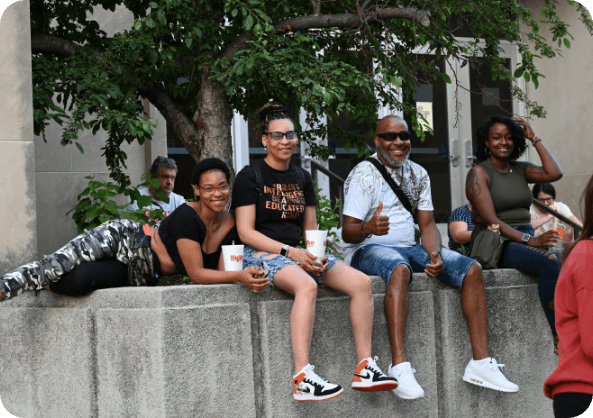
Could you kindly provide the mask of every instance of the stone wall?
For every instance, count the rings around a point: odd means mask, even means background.
[[[461,308],[459,292],[419,273],[410,288],[410,312],[406,333],[406,351],[427,397],[412,401],[403,401],[391,393],[362,393],[349,389],[356,360],[348,314],[348,298],[338,292],[323,288],[319,290],[311,359],[320,375],[345,387],[344,395],[324,402],[293,402],[290,381],[293,371],[289,327],[292,297],[271,287],[256,295],[241,285],[181,286],[100,290],[81,298],[61,297],[46,291],[31,293],[0,303],[0,398],[9,412],[23,418],[138,417],[147,418],[182,417],[294,417],[298,416],[357,417],[553,417],[551,403],[542,393],[543,382],[555,366],[552,338],[539,301],[536,280],[512,270],[498,270],[485,273],[491,354],[501,363],[506,363],[505,374],[521,388],[518,393],[508,394],[472,386],[461,379],[472,352]],[[378,363],[385,372],[391,360],[383,308],[384,283],[377,277],[372,279],[375,308],[372,354],[380,357]]]

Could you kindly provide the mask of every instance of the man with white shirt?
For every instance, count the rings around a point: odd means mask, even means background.
[[[403,198],[409,200],[409,204],[402,202],[377,168],[367,160],[359,163],[349,175],[345,183],[344,221],[342,235],[345,245],[345,261],[366,274],[380,276],[386,281],[385,310],[392,353],[392,365],[389,369],[389,375],[396,378],[399,384],[394,393],[405,400],[423,397],[425,393],[414,377],[415,371],[407,360],[403,346],[405,325],[409,309],[407,290],[413,278],[413,272],[425,272],[429,277],[436,278],[449,285],[461,289],[461,307],[466,319],[472,345],[473,357],[466,367],[463,380],[481,386],[507,392],[516,392],[518,387],[507,380],[500,370],[496,361],[488,354],[486,304],[481,266],[477,262],[456,252],[440,247],[440,234],[433,220],[430,180],[425,169],[409,160],[411,134],[407,131],[407,123],[400,117],[391,115],[380,120],[377,126],[375,140],[377,153],[372,156],[382,165],[403,193]],[[410,210],[415,214],[421,234],[421,245],[415,242],[415,220]]]
[[[178,169],[174,160],[166,157],[158,156],[154,161],[151,168],[151,178],[159,178],[160,184],[158,189],[170,198],[168,204],[158,196],[155,187],[151,186],[139,189],[140,194],[144,196],[152,196],[152,201],[150,205],[144,207],[144,212],[150,219],[150,211],[160,209],[163,211],[165,217],[178,207],[186,202],[184,197],[173,192],[175,181],[177,175]],[[128,212],[135,212],[138,208],[137,202],[133,202],[124,209]]]

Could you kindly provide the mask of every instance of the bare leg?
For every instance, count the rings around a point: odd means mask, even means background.
[[[406,361],[404,349],[404,338],[405,326],[409,310],[409,304],[407,291],[410,280],[410,271],[407,265],[401,263],[393,272],[386,290],[384,304],[388,331],[390,340],[392,355],[392,365],[394,366]]]
[[[323,284],[329,287],[343,292],[350,296],[349,312],[358,362],[371,356],[371,344],[374,307],[371,289],[371,281],[365,274],[348,266],[342,262],[337,262],[324,276]]]
[[[471,341],[474,361],[489,357],[487,335],[487,323],[486,302],[481,268],[478,263],[474,263],[470,268],[463,282],[461,293],[461,306],[467,323]]]
[[[315,308],[317,293],[317,284],[299,265],[290,265],[276,272],[273,280],[274,286],[287,292],[295,296],[290,317],[290,326],[291,338],[295,368],[295,373],[299,371],[309,363],[309,354],[311,345],[315,315]]]

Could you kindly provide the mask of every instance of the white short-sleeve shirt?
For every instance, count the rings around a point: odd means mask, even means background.
[[[557,208],[559,213],[568,218],[574,215],[573,214],[570,209],[567,205],[560,202],[554,202],[554,204]],[[555,218],[553,218],[548,221],[544,223],[538,228],[535,231],[537,236],[538,236],[550,230],[555,220]],[[545,213],[542,214],[538,212],[534,205],[531,205],[530,210],[532,220],[538,219],[549,215]],[[561,221],[556,220],[557,222]]]
[[[370,220],[377,209],[380,201],[384,202],[381,214],[389,217],[390,228],[387,235],[379,236],[374,235],[357,244],[345,243],[343,249],[346,263],[350,263],[352,255],[360,248],[369,244],[378,244],[397,247],[409,247],[415,245],[415,232],[413,216],[405,208],[381,174],[370,162],[363,161],[352,170],[347,179],[344,186],[344,209],[343,214],[366,222]],[[409,199],[414,210],[433,211],[429,176],[425,169],[416,163],[407,160],[402,167],[393,169],[386,167],[388,172]],[[376,153],[372,156],[380,161]]]

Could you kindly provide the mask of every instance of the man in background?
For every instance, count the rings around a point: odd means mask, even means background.
[[[150,173],[152,179],[157,178],[161,181],[158,189],[169,198],[168,204],[157,195],[157,190],[152,186],[146,187],[139,189],[140,194],[144,196],[151,196],[152,200],[151,204],[143,207],[145,213],[151,220],[150,211],[158,209],[162,210],[165,217],[169,215],[174,210],[179,206],[186,203],[184,197],[173,192],[175,181],[178,171],[177,165],[173,159],[161,156],[158,156],[153,162]],[[137,202],[133,202],[125,208],[126,212],[135,212],[138,208]]]

